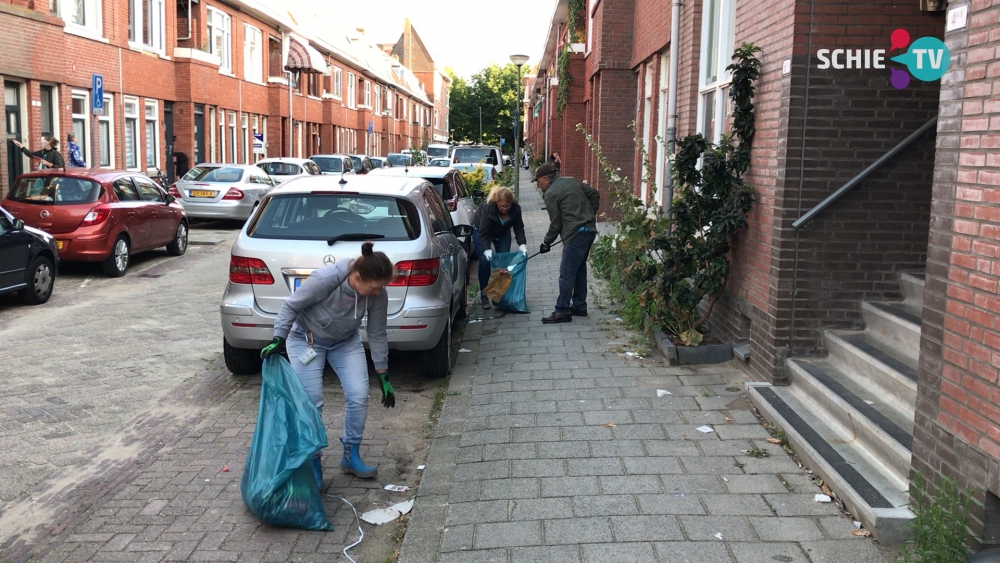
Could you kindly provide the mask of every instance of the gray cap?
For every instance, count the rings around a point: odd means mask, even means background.
[[[555,166],[551,164],[546,163],[539,166],[536,170],[532,178],[532,181],[537,181],[539,178],[552,175],[557,173],[557,170]]]

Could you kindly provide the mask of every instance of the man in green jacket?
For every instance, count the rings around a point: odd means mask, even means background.
[[[558,171],[551,163],[539,166],[532,178],[544,192],[544,199],[550,219],[550,227],[540,247],[540,253],[547,253],[558,235],[563,242],[559,281],[559,293],[554,312],[541,320],[546,324],[571,322],[573,316],[587,317],[587,260],[592,245],[597,235],[596,216],[599,208],[600,196],[597,190],[570,177],[562,176],[556,178]]]

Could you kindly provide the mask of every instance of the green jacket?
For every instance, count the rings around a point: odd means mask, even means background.
[[[583,184],[571,177],[560,176],[556,178],[545,192],[544,199],[550,219],[550,226],[543,242],[548,245],[552,244],[558,236],[565,242],[576,235],[580,227],[587,227],[596,230],[596,216],[600,202],[600,196],[599,192],[587,184]]]

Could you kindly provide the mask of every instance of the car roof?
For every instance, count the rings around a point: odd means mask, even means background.
[[[280,157],[273,157],[259,160],[256,164],[276,162],[286,162],[296,164],[302,164],[311,161],[306,158]]]
[[[462,145],[454,147],[456,150],[461,149],[500,149],[496,146],[484,145]]]
[[[316,154],[309,157],[311,159],[316,157],[331,158],[342,158],[349,157],[349,155],[336,153],[334,154]]]
[[[91,169],[70,167],[63,169],[49,169],[42,171],[33,171],[24,173],[22,177],[44,177],[49,176],[80,177],[103,183],[111,181],[123,175],[145,175],[140,172],[114,169],[92,168]]]
[[[232,163],[234,164],[224,163],[201,163],[194,165],[197,167],[205,166],[222,167],[232,168],[249,169],[256,169],[256,166],[252,164],[240,164]]]
[[[366,175],[350,175],[340,180],[333,176],[312,176],[296,178],[285,183],[271,191],[272,194],[295,194],[321,192],[354,192],[372,195],[408,196],[419,189],[427,181],[420,177],[406,178],[400,178],[389,175],[381,175],[375,176],[370,173]]]
[[[384,168],[372,171],[370,174],[375,173],[382,176],[419,178],[442,178],[450,172],[452,168],[424,166],[397,167],[391,168]]]

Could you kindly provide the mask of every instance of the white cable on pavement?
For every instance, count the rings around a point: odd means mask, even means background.
[[[360,521],[355,508],[351,503],[344,498],[324,493],[326,496],[343,501],[345,503],[351,508],[353,513],[354,513],[360,535],[359,539],[354,543],[347,546],[342,550],[346,558],[352,563],[358,563],[348,555],[347,551],[361,543],[364,537],[364,533],[362,528],[360,525]]]

